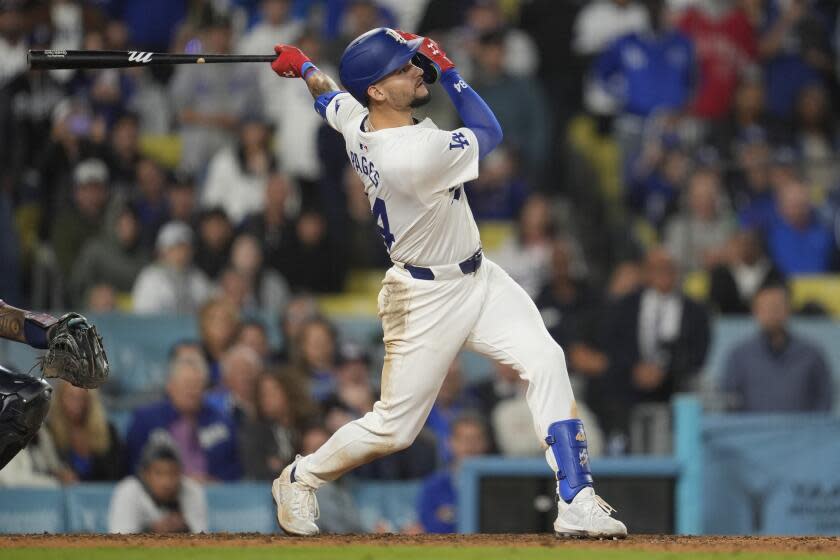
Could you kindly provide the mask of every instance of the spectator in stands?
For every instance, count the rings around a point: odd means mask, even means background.
[[[165,222],[167,211],[165,193],[167,182],[166,174],[158,162],[148,157],[143,157],[138,160],[136,168],[136,183],[133,191],[130,195],[130,203],[136,210],[143,230],[149,240],[153,239],[159,228]]]
[[[279,43],[286,44],[294,43],[304,29],[301,21],[292,18],[291,4],[290,0],[260,0],[259,4],[261,19],[240,40],[237,47],[238,52],[246,55],[258,52],[268,52],[267,49],[272,49],[274,45]]]
[[[206,208],[221,207],[234,225],[239,225],[248,214],[260,211],[264,205],[266,183],[270,175],[277,170],[278,164],[268,145],[271,131],[269,124],[259,115],[252,113],[241,119],[238,130],[238,143],[224,147],[215,153],[210,161],[202,193],[202,206]]]
[[[236,237],[233,243],[231,251],[230,267],[241,276],[245,283],[245,294],[244,309],[252,311],[261,311],[273,314],[278,313],[285,308],[290,296],[289,286],[285,279],[275,270],[264,266],[262,247],[257,238],[250,234],[244,233]]]
[[[105,283],[98,283],[91,286],[86,292],[82,300],[82,307],[87,311],[95,313],[109,313],[115,311],[118,305],[118,297],[113,285]]]
[[[285,276],[293,290],[320,293],[340,292],[342,289],[346,272],[345,265],[346,259],[336,240],[329,231],[325,217],[321,212],[313,209],[304,210],[295,223],[289,253],[289,259],[292,264],[289,268],[279,271]]]
[[[454,60],[459,60],[459,70],[467,81],[473,81],[477,78],[476,71],[469,57],[480,48],[480,38],[483,34],[500,31],[504,31],[503,50],[503,66],[506,72],[513,76],[528,78],[533,78],[540,63],[540,54],[533,39],[527,32],[519,28],[508,25],[500,0],[481,0],[471,4],[466,10],[463,25],[451,32],[445,43],[450,48]]]
[[[176,29],[184,20],[187,14],[188,5],[184,2],[173,2],[169,0],[118,0],[107,3],[108,13],[113,19],[125,22],[128,33],[129,43],[136,48],[156,52],[166,52],[174,36]],[[154,21],[150,21],[149,14],[155,14]]]
[[[339,354],[339,362],[335,373],[336,385],[335,391],[326,398],[322,403],[325,425],[330,432],[334,432],[346,423],[361,417],[372,410],[376,399],[370,381],[370,356],[364,349],[352,343],[345,343],[341,348]]]
[[[538,81],[509,74],[505,62],[506,33],[501,29],[482,34],[478,41],[478,47],[474,53],[476,60],[476,77],[470,82],[492,108],[505,132],[505,143],[519,155],[527,176],[538,179],[547,160],[550,146],[551,124],[551,109],[546,102],[545,95]]]
[[[198,324],[204,356],[208,366],[209,372],[208,387],[214,387],[219,383],[221,376],[221,368],[220,363],[223,355],[233,344],[240,325],[240,318],[239,311],[230,302],[220,298],[215,298],[207,301],[199,310]]]
[[[650,29],[649,12],[642,3],[634,0],[593,0],[585,3],[575,19],[572,46],[575,53],[583,58],[584,65],[588,67],[593,60],[616,40],[631,33],[644,33]],[[584,103],[587,109],[596,115],[614,116],[618,109],[616,100],[604,91],[603,85],[590,76],[584,85]]]
[[[791,181],[777,191],[777,206],[778,216],[772,223],[767,232],[767,240],[770,256],[783,274],[790,276],[801,274],[815,274],[824,273],[830,270],[835,254],[834,238],[831,231],[819,219],[810,201],[807,187],[799,181]]]
[[[59,382],[54,393],[54,401],[47,424],[61,460],[67,465],[76,481],[117,481],[124,475],[124,471],[121,441],[115,428],[108,420],[97,391],[81,389],[65,382]]]
[[[710,274],[709,303],[722,314],[749,314],[751,303],[758,290],[763,286],[783,283],[783,278],[781,273],[767,257],[760,234],[753,230],[743,230],[734,234],[730,240],[726,255],[726,261],[713,268]]]
[[[194,313],[211,294],[211,286],[206,276],[192,264],[193,256],[193,235],[190,227],[181,222],[169,222],[160,229],[156,240],[157,260],[143,268],[135,282],[132,293],[133,310],[138,313]]]
[[[648,30],[650,26],[649,13],[642,3],[634,0],[594,0],[587,3],[578,14],[575,20],[574,28],[573,49],[580,55],[590,57],[598,54],[608,47],[617,39],[625,35],[636,32],[640,33]]]
[[[837,132],[837,121],[830,104],[828,90],[821,84],[816,83],[803,87],[797,101],[794,126],[790,143],[796,148],[800,157],[806,164],[803,168],[804,179],[808,185],[823,192],[836,185],[840,174],[840,166],[836,159],[837,150],[840,146],[840,137]]]
[[[325,533],[361,533],[365,531],[362,521],[361,513],[345,483],[345,479],[340,479],[320,490],[318,494],[319,511],[320,515],[319,524]],[[307,429],[301,437],[301,454],[309,454],[321,447],[330,438],[330,433],[322,426],[315,425]]]
[[[623,297],[642,289],[644,282],[644,271],[642,265],[638,260],[630,259],[625,259],[616,264],[608,281],[605,295],[608,302],[616,301]]]
[[[150,257],[140,243],[140,224],[133,208],[124,206],[110,230],[93,238],[86,243],[74,264],[70,280],[70,291],[73,302],[82,302],[90,289],[96,285],[106,284],[112,287],[116,293],[129,294],[139,273]]]
[[[484,418],[489,418],[497,404],[504,400],[516,396],[519,391],[520,380],[518,372],[511,366],[498,362],[494,362],[494,372],[491,378],[469,386],[467,391],[474,396],[477,404],[476,408]]]
[[[144,448],[136,476],[130,476],[117,484],[111,499],[108,515],[108,533],[199,533],[208,531],[206,497],[201,485],[184,474],[178,452],[171,446],[150,441]]]
[[[68,278],[71,273],[73,265],[86,241],[96,236],[102,228],[105,208],[109,197],[108,172],[104,162],[98,159],[87,159],[78,164],[73,171],[74,182],[72,204],[59,211],[52,225],[51,242],[54,249],[61,274]]]
[[[257,417],[246,421],[240,442],[241,456],[246,479],[269,480],[273,478],[290,462],[294,460],[296,454],[301,448],[301,430],[314,413],[314,407],[306,393],[304,382],[293,374],[271,372],[260,375],[256,382],[257,392]]]
[[[206,401],[231,419],[240,438],[247,420],[256,418],[257,410],[257,402],[256,385],[257,379],[264,370],[264,365],[258,354],[250,348],[239,345],[234,345],[223,355],[220,363],[221,375],[221,384],[207,395]]]
[[[233,225],[224,210],[220,208],[210,208],[202,211],[198,219],[198,224],[197,228],[198,238],[196,245],[196,266],[200,269],[212,280],[217,280],[220,274],[229,261],[234,232]]]
[[[721,152],[722,158],[726,161],[735,161],[738,155],[739,139],[748,137],[751,129],[759,130],[766,137],[773,129],[773,122],[766,110],[766,97],[765,86],[758,68],[740,74],[738,86],[735,90],[729,114],[712,128],[711,135],[713,139],[713,143]]]
[[[582,324],[588,320],[588,316],[598,304],[598,298],[584,278],[585,264],[577,254],[578,250],[573,239],[561,238],[553,241],[551,248],[551,261],[550,274],[547,280],[541,287],[535,302],[540,311],[547,329],[554,339],[567,351],[581,333]]]
[[[802,88],[819,80],[822,73],[828,74],[832,71],[831,64],[832,54],[826,26],[821,23],[812,3],[801,1],[782,2],[772,0],[764,3],[764,12],[757,17],[760,34],[759,50],[764,70],[768,96],[768,107],[772,113],[781,118],[788,118],[793,112],[797,97]]]
[[[167,356],[168,363],[171,363],[180,358],[190,358],[202,362],[206,365],[206,361],[204,351],[201,342],[191,339],[183,339],[174,343],[169,349]]]
[[[699,76],[697,91],[693,101],[693,113],[700,118],[712,120],[721,118],[728,112],[739,76],[757,62],[758,52],[757,34],[744,7],[748,0],[737,0],[732,2],[701,2],[689,7],[680,14],[677,25],[694,43],[697,52]]]
[[[474,396],[467,393],[464,389],[463,376],[460,355],[452,363],[440,389],[438,395],[426,421],[425,425],[435,436],[438,446],[438,455],[439,463],[445,465],[450,463],[453,459],[453,451],[450,447],[450,437],[452,433],[453,423],[457,417],[464,413],[478,408],[479,404]]]
[[[337,352],[337,333],[334,326],[324,317],[318,316],[304,320],[294,341],[294,348],[292,356],[292,362],[300,375],[308,381],[310,396],[317,402],[322,402],[336,390]]]
[[[600,424],[610,439],[627,430],[631,408],[639,402],[667,402],[675,392],[689,389],[705,359],[710,339],[709,318],[705,309],[684,295],[680,289],[678,271],[673,257],[663,247],[655,247],[648,251],[645,260],[645,288],[614,301],[605,315],[603,342],[609,365],[604,375],[589,378],[586,401],[598,416]]]
[[[174,101],[180,126],[182,145],[181,168],[187,172],[203,174],[206,164],[217,151],[232,141],[241,116],[260,105],[261,101],[252,70],[247,65],[231,64],[220,68],[215,72],[209,73],[203,68],[186,65],[178,67],[170,83],[170,93]],[[205,53],[231,53],[231,23],[229,17],[208,6],[203,12],[200,23],[201,44]]]
[[[735,143],[736,166],[728,178],[728,182],[741,227],[763,230],[769,226],[775,215],[775,205],[773,193],[773,184],[769,166],[774,163],[767,133],[763,127],[749,126],[744,129]]]
[[[554,227],[549,199],[541,195],[534,194],[527,199],[518,217],[516,234],[494,252],[493,258],[533,299],[549,277],[553,231]]]
[[[198,206],[196,194],[196,188],[194,180],[190,175],[183,173],[176,173],[168,184],[166,193],[167,205],[167,217],[168,221],[180,221],[194,226],[196,222],[196,210]]]
[[[632,210],[658,231],[663,228],[668,218],[677,210],[681,186],[686,182],[691,162],[687,152],[687,148],[676,134],[664,134],[644,139],[639,157],[632,161],[625,194],[625,201]]]
[[[27,68],[25,32],[26,18],[22,3],[14,2],[3,2],[0,6],[0,54],[5,63],[0,68],[0,86],[3,86],[25,72]]]
[[[39,238],[43,240],[50,239],[55,222],[45,217],[59,215],[59,209],[65,209],[67,199],[73,197],[75,173],[78,166],[79,172],[102,181],[107,181],[107,168],[104,174],[98,164],[94,172],[94,165],[79,166],[83,161],[99,159],[99,147],[92,137],[93,119],[90,109],[83,99],[63,99],[57,103],[52,113],[52,128],[44,146],[38,151],[34,166],[35,174],[31,177],[38,190],[38,196],[42,214],[45,218],[39,221]]]
[[[181,456],[184,474],[200,481],[235,480],[241,477],[236,431],[230,419],[208,404],[204,398],[204,388],[207,384],[208,374],[205,363],[188,357],[174,360],[170,365],[164,400],[135,410],[129,427],[126,444],[129,472],[137,472],[143,448],[150,442],[156,443],[163,442],[173,445]]]
[[[715,169],[710,167],[699,167],[689,177],[684,196],[684,207],[681,212],[669,220],[665,228],[664,243],[675,257],[683,273],[701,270],[707,270],[723,262],[726,242],[737,227],[721,188],[719,172]]]
[[[294,265],[292,250],[292,240],[294,236],[294,223],[289,214],[289,200],[293,187],[290,180],[285,174],[275,173],[268,180],[265,186],[264,206],[261,211],[253,213],[246,218],[241,228],[243,232],[250,234],[262,242],[265,265],[285,275]]]
[[[646,117],[657,111],[680,111],[686,108],[694,95],[695,51],[690,39],[671,25],[669,9],[665,0],[652,0],[647,3],[650,14],[651,32],[644,31],[631,33],[620,38],[610,45],[596,60],[593,70],[602,87],[619,101],[622,113],[638,117]],[[657,88],[651,88],[649,84],[657,84]]]
[[[822,350],[806,339],[793,333],[789,327],[790,304],[788,292],[783,284],[765,286],[754,296],[752,309],[758,332],[734,347],[727,358],[720,388],[732,398],[731,409],[744,412],[826,412],[831,410],[833,397],[832,377]]]
[[[488,431],[483,418],[470,414],[465,414],[452,421],[451,435],[448,439],[448,446],[452,451],[452,462],[448,468],[426,479],[423,483],[418,496],[418,516],[423,529],[430,533],[454,533],[456,528],[456,513],[457,497],[454,476],[462,462],[466,459],[487,453],[489,446]]]
[[[295,345],[302,329],[305,324],[319,315],[319,310],[317,300],[310,295],[303,294],[293,296],[281,317],[280,326],[283,347],[276,357],[278,361],[291,362],[295,353]]]
[[[480,172],[478,178],[465,186],[471,209],[476,220],[511,220],[518,216],[530,190],[523,177],[519,174],[517,162],[510,150],[500,147],[480,161]]]
[[[130,112],[125,112],[117,117],[112,126],[109,135],[108,154],[107,161],[112,177],[111,181],[113,188],[117,191],[128,191],[136,182],[136,167],[140,160],[139,139],[139,132],[140,122],[137,114]]]
[[[258,319],[246,319],[242,321],[236,337],[235,344],[242,345],[252,349],[260,358],[265,365],[269,364],[272,358],[272,350],[269,339],[267,327],[263,322]]]
[[[0,166],[4,171],[0,184],[0,189],[10,190],[20,185],[27,173],[31,173],[38,160],[45,151],[45,139],[50,138],[52,126],[52,114],[66,94],[61,85],[50,73],[31,71],[22,73],[6,81],[2,76],[13,69],[5,66],[0,72],[0,122],[4,122],[0,142]],[[52,34],[47,26],[40,25],[32,32],[28,48],[37,49],[51,49]],[[4,43],[3,37],[8,33],[15,34],[20,29],[2,29],[0,24],[0,59],[12,62],[11,67],[20,62],[8,49],[9,45]],[[0,11],[0,20],[8,21],[17,17],[4,9],[10,8],[7,3]],[[38,185],[31,178],[26,181],[28,190]],[[22,40],[20,48],[25,47]]]

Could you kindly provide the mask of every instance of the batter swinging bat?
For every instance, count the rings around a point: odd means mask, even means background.
[[[28,57],[30,68],[35,69],[69,69],[92,68],[118,68],[153,65],[218,63],[251,62],[271,62],[276,59],[276,55],[222,55],[158,53],[134,51],[99,50],[29,50]]]

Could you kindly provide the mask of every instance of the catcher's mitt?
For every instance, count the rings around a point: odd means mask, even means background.
[[[48,333],[48,349],[41,361],[41,368],[45,377],[61,378],[78,387],[89,389],[97,388],[108,379],[109,365],[102,341],[94,326],[90,325],[85,317],[77,313],[67,313],[60,318],[57,323],[50,327]]]

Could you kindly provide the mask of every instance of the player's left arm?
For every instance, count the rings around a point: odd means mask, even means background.
[[[35,348],[42,349],[48,348],[48,329],[58,322],[57,318],[45,313],[36,313],[11,306],[0,300],[0,337],[27,344]]]
[[[482,98],[465,81],[459,74],[454,64],[448,57],[444,50],[434,41],[428,38],[424,38],[423,44],[418,52],[428,63],[436,66],[437,72],[441,77],[440,81],[443,88],[447,93],[466,128],[470,129],[474,134],[477,140],[479,149],[479,159],[484,157],[500,144],[503,138],[503,131],[494,113]],[[419,36],[410,33],[399,31],[405,39],[413,39]]]

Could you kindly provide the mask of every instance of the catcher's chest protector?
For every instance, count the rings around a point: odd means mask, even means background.
[[[25,375],[14,373],[0,366],[0,470],[20,451],[25,447],[38,431],[48,411],[53,388],[46,381]]]

